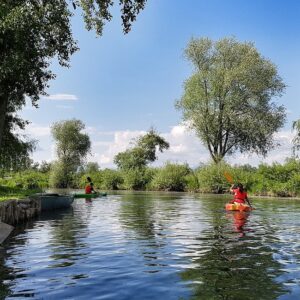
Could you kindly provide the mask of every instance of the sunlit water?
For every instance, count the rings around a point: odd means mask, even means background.
[[[209,196],[175,193],[120,193],[93,200],[77,199],[73,204],[73,208],[59,212],[44,214],[37,220],[18,229],[14,236],[5,243],[0,252],[0,299],[28,298],[43,299],[172,299],[300,299],[300,201],[277,199],[253,199],[256,210],[248,214],[225,212],[224,205],[228,197]]]

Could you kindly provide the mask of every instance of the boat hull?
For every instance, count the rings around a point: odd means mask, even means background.
[[[50,194],[37,194],[33,197],[39,198],[41,205],[41,211],[52,210],[70,207],[74,200],[74,199],[73,195],[68,195]]]
[[[240,203],[228,203],[225,205],[225,209],[228,211],[250,211],[251,209],[252,208],[248,205]]]
[[[89,194],[75,194],[73,195],[75,199],[76,198],[85,198],[87,199],[92,198],[96,198],[100,197],[107,196],[107,193],[93,193]]]

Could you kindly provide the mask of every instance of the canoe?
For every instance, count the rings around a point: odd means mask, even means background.
[[[35,194],[34,196],[30,196],[32,197],[40,199],[41,205],[41,211],[58,209],[70,207],[74,200],[74,199],[73,195],[63,195],[51,193],[44,193],[42,194]]]
[[[225,209],[228,211],[249,211],[253,209],[249,206],[250,205],[240,203],[228,203],[225,205]]]
[[[97,193],[85,194],[81,194],[77,193],[79,194],[73,194],[74,198],[96,198],[104,196],[107,196],[107,193]]]

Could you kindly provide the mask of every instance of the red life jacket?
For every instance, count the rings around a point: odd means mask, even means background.
[[[242,193],[239,188],[235,188],[237,189],[233,189],[234,195],[234,202],[241,203],[245,204],[243,203],[245,203],[245,199],[247,198],[247,194],[244,190]]]
[[[85,194],[91,194],[92,192],[92,187],[90,184],[86,186],[85,189]]]

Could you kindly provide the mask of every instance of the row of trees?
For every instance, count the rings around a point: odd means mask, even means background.
[[[225,173],[230,173],[234,180],[243,182],[251,192],[262,195],[293,196],[300,194],[300,160],[295,156],[282,165],[276,163],[270,166],[261,164],[257,169],[248,165],[233,167],[223,162],[202,165],[193,171],[187,164],[181,164],[167,163],[164,167],[158,168],[149,167],[149,164],[157,159],[157,153],[168,149],[169,145],[154,129],[150,129],[148,133],[139,137],[132,142],[131,148],[117,154],[114,160],[119,169],[115,170],[107,169],[101,171],[98,164],[93,162],[85,163],[86,157],[90,150],[91,143],[88,135],[82,132],[86,126],[80,121],[74,119],[55,123],[52,127],[52,133],[56,143],[57,160],[51,164],[44,162],[40,164],[27,161],[26,168],[19,172],[9,170],[8,176],[0,182],[0,184],[18,188],[31,189],[52,187],[67,188],[83,188],[85,184],[87,175],[92,177],[96,188],[103,189],[152,190],[208,192],[222,193],[228,189],[230,184],[226,181]],[[298,132],[294,140],[297,148]]]
[[[165,191],[181,191],[211,193],[223,193],[229,190],[230,185],[223,173],[229,173],[236,182],[243,182],[250,193],[257,195],[280,196],[300,196],[300,159],[290,158],[284,164],[274,163],[272,165],[262,164],[257,167],[253,167],[249,165],[233,166],[223,163],[216,164],[213,162],[209,164],[204,164],[195,169],[191,169],[187,164],[181,164],[167,163],[163,166],[158,168],[146,167],[142,170],[137,169],[126,171],[119,169],[100,169],[97,163],[89,163],[74,173],[69,178],[69,188],[84,188],[87,176],[91,176],[93,180],[95,187],[100,190],[142,190]],[[7,176],[0,179],[0,186],[5,186],[13,189],[17,188],[26,190],[31,189],[45,189],[50,187],[50,178],[54,176],[49,169],[42,167],[44,164],[38,168],[36,166],[20,172],[12,172]]]

